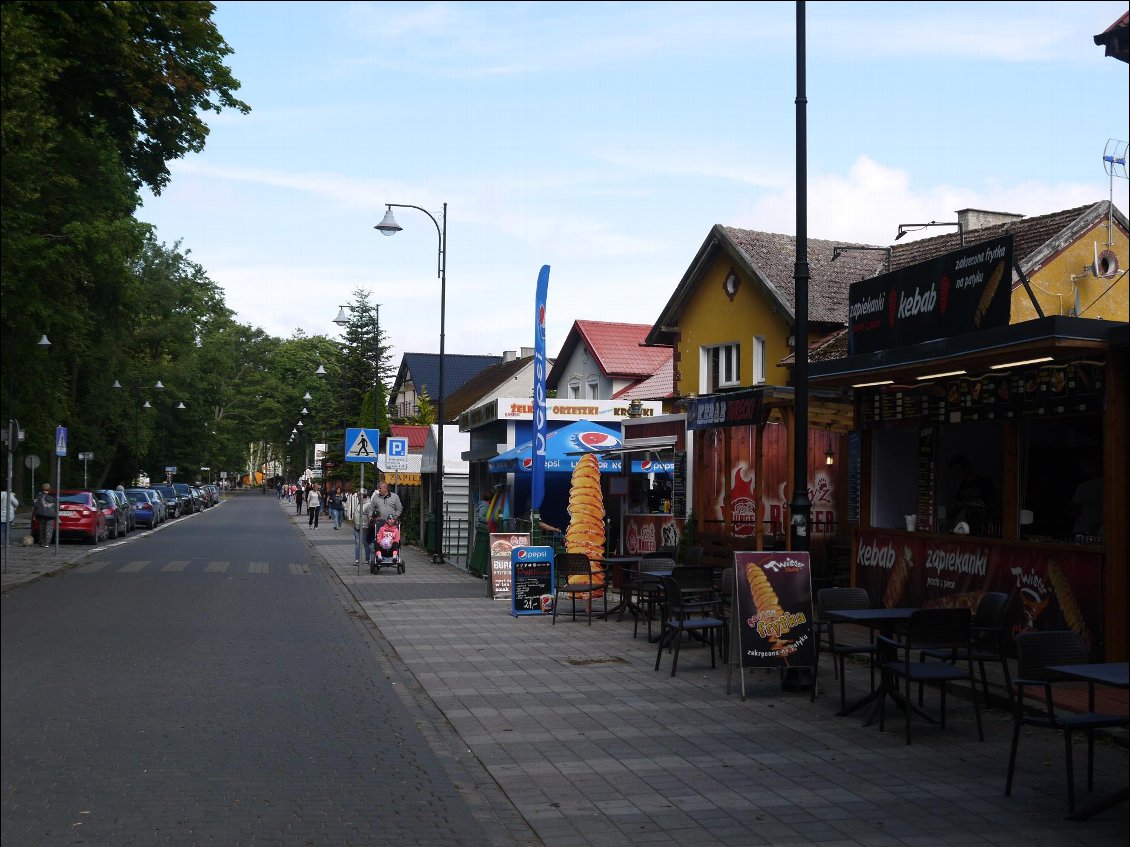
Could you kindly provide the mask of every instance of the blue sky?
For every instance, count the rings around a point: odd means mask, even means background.
[[[339,3],[218,2],[214,20],[234,53],[228,60],[252,113],[211,115],[206,150],[172,165],[172,184],[139,211],[168,245],[178,241],[224,290],[237,318],[279,336],[339,333],[332,320],[357,287],[371,291],[394,353],[438,350],[437,228],[418,210],[395,210],[404,232],[388,238],[374,230],[389,202],[423,206],[439,219],[444,201],[448,206],[447,352],[492,354],[533,344],[533,292],[539,268],[551,264],[546,348],[554,356],[576,318],[652,324],[714,223],[791,234],[795,231],[796,36],[794,3]],[[809,236],[889,245],[900,223],[955,220],[955,210],[968,207],[1037,215],[1106,199],[1111,189],[1101,158],[1108,139],[1128,137],[1128,71],[1091,40],[1127,9],[1126,2],[1018,3],[807,3]],[[1114,180],[1114,203],[1128,211],[1127,180]]]

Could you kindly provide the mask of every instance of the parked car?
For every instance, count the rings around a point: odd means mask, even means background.
[[[204,499],[205,507],[210,508],[215,505],[217,501],[213,494],[210,486],[206,484],[198,486],[198,489],[201,493]]]
[[[140,488],[136,489],[127,489],[127,494],[133,491],[138,491],[145,495],[154,505],[157,523],[164,523],[167,519],[167,507],[164,498],[156,491],[150,488]]]
[[[152,486],[153,490],[157,491],[166,501],[170,517],[179,517],[188,513],[189,504],[186,498],[182,496],[171,484],[163,484]]]
[[[193,496],[191,486],[185,483],[174,483],[171,485],[181,499],[182,505],[182,514],[194,513],[199,510],[196,498]]]
[[[59,538],[78,537],[95,544],[109,536],[105,517],[92,491],[81,490],[61,490],[58,496]],[[38,538],[38,517],[32,516],[32,534]]]
[[[198,511],[203,511],[210,505],[206,496],[200,488],[195,486],[190,486],[190,490],[194,499]]]
[[[153,529],[158,524],[157,509],[156,505],[143,490],[130,490],[125,492],[133,507],[135,522],[149,529]]]
[[[120,537],[127,534],[127,520],[114,492],[108,489],[97,489],[92,492],[105,518],[109,537]]]
[[[202,487],[211,493],[213,504],[219,504],[221,497],[221,493],[219,487],[214,484],[208,484]]]
[[[137,520],[133,506],[124,489],[114,489],[113,492],[115,497],[119,504],[126,519],[126,533],[132,532],[137,527]]]

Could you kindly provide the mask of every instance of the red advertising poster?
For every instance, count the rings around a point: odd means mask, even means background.
[[[495,599],[508,599],[511,595],[511,584],[512,574],[511,553],[514,548],[530,545],[530,538],[529,534],[501,533],[490,533],[490,542],[491,577],[490,581],[491,597]]]
[[[862,530],[857,534],[856,581],[881,607],[967,607],[973,610],[985,592],[1013,593],[1020,599],[1014,631],[1070,629],[1078,633],[1093,647],[1101,628],[1101,579],[1103,563],[1102,553],[1051,546],[1009,544],[974,538],[944,537],[887,532],[883,530]]]
[[[630,555],[639,555],[654,552],[661,547],[678,547],[682,521],[676,521],[674,517],[669,515],[628,515],[624,518],[625,548]]]
[[[740,649],[740,667],[789,667],[812,666],[815,662],[810,561],[808,552],[740,552],[735,554],[735,591],[734,602],[735,638]]]

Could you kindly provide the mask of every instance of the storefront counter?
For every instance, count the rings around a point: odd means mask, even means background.
[[[1102,590],[1105,555],[1102,547],[1019,541],[885,529],[855,529],[852,538],[852,582],[866,589],[876,604],[885,607],[974,607],[985,592],[1005,592],[1019,597],[1014,631],[1071,629],[1081,635],[1094,650],[1096,659],[1102,658]]]

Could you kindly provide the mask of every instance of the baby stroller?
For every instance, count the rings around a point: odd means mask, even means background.
[[[400,553],[400,532],[397,518],[393,515],[388,515],[382,525],[376,527],[373,540],[373,558],[370,564],[370,574],[378,574],[382,566],[395,566],[399,574],[405,573],[405,565]]]

